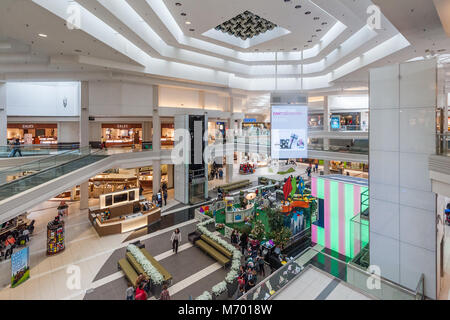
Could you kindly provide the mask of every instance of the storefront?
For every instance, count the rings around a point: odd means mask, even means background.
[[[40,144],[45,145],[57,145],[58,141],[57,134],[57,124],[39,123],[8,123],[7,128],[7,136],[8,140],[19,139],[21,143],[29,145],[33,144],[38,145]]]
[[[173,147],[174,145],[174,139],[175,135],[174,124],[172,123],[161,123],[161,146],[164,147]]]
[[[322,129],[323,127],[323,116],[322,114],[318,114],[316,115],[309,115],[308,118],[308,128],[311,129]]]
[[[359,112],[354,112],[350,113],[333,113],[330,117],[330,128],[333,130],[361,130],[361,113]]]
[[[131,146],[137,142],[136,135],[139,137],[139,144],[141,144],[143,135],[142,132],[142,124],[137,123],[131,124],[133,123],[128,124],[124,123],[112,124],[104,123],[106,124],[102,124],[102,137],[106,138],[106,143],[107,147],[122,146]]]

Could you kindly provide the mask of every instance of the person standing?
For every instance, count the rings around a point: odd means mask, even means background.
[[[177,227],[174,232],[172,234],[171,239],[173,251],[176,255],[178,252],[178,248],[179,244],[181,241],[181,233],[179,229]]]
[[[163,287],[160,297],[160,300],[170,300],[170,294],[168,290],[166,283]]]
[[[167,202],[168,194],[167,190],[163,190],[164,204],[166,206],[167,206]]]
[[[244,231],[244,234],[243,232],[240,238],[240,244],[242,252],[243,255],[245,252],[246,247],[247,249],[248,239],[247,235]]]
[[[126,290],[126,300],[134,300],[134,296],[135,292],[134,288],[130,283],[128,287]]]
[[[106,145],[106,140],[103,135],[101,138],[101,149],[103,149],[107,150]]]
[[[144,285],[142,282],[136,289],[135,300],[147,300],[147,294],[144,289]]]

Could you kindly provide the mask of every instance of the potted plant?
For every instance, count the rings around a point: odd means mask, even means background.
[[[194,300],[212,300],[212,298],[211,294],[207,291],[204,292],[199,296]]]
[[[212,296],[213,300],[225,300],[228,298],[227,289],[227,283],[224,281],[223,281],[212,287]]]
[[[227,275],[225,279],[226,284],[227,286],[228,298],[232,298],[234,295],[238,287],[238,283],[237,279],[238,275],[237,271],[233,270],[231,270]]]

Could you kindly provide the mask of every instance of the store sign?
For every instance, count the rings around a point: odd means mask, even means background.
[[[22,127],[24,129],[34,129],[35,125],[34,127],[34,124],[23,124]]]
[[[330,119],[330,123],[331,129],[340,129],[340,116],[332,116]]]
[[[245,118],[244,121],[244,123],[255,123],[257,122],[256,118]]]
[[[11,255],[11,271],[12,269],[11,287],[13,288],[19,285],[24,282],[30,277],[29,260],[29,246]]]
[[[300,105],[272,105],[271,122],[271,155],[272,159],[308,158],[308,153],[307,142],[308,134],[307,130],[308,126],[308,107]]]

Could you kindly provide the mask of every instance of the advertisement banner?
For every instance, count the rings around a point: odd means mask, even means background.
[[[308,158],[308,121],[308,107],[300,105],[272,105],[271,124],[271,155],[272,159]]]
[[[13,288],[19,285],[24,282],[30,277],[29,262],[29,247],[25,247],[25,248],[15,253],[11,257],[11,271],[12,269],[11,287]]]
[[[340,116],[332,116],[330,119],[330,126],[332,130],[335,130],[340,129]]]

